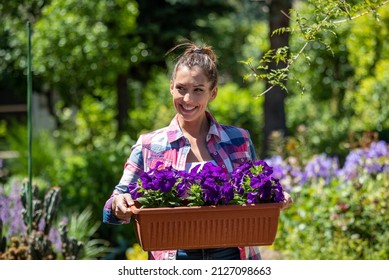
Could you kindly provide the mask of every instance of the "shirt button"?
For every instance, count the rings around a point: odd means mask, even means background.
[[[217,155],[217,152],[216,151],[212,154]]]
[[[225,165],[223,163],[222,168],[225,168]]]

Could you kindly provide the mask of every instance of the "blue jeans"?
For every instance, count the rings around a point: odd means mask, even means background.
[[[176,259],[179,260],[240,260],[240,252],[238,248],[234,247],[235,248],[218,248],[206,249],[184,250],[178,250],[177,253]]]

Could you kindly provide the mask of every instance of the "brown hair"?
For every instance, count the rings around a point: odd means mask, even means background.
[[[178,59],[174,67],[172,74],[172,79],[174,80],[178,69],[181,67],[186,67],[191,68],[195,66],[199,66],[204,72],[206,76],[211,83],[211,90],[217,86],[218,80],[218,76],[216,64],[217,62],[217,58],[211,46],[203,45],[197,45],[192,42],[186,42],[176,46],[169,50],[167,54],[171,53],[179,48],[185,48],[184,52]]]

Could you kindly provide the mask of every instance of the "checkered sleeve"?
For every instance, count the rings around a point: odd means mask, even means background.
[[[247,139],[249,143],[249,148],[251,156],[252,161],[253,160],[256,160],[256,154],[254,146],[252,141],[250,135],[249,131],[247,131],[248,139]]]
[[[128,192],[127,186],[132,182],[136,182],[140,175],[143,170],[142,143],[141,136],[136,144],[132,147],[130,156],[125,163],[123,173],[121,178],[119,182],[115,187],[110,198],[106,202],[103,209],[103,223],[118,224],[129,223],[130,219],[124,221],[118,219],[113,215],[112,210],[112,203],[114,196],[120,194]]]

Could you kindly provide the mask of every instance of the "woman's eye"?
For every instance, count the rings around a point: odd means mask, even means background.
[[[203,91],[203,89],[199,88],[198,88],[193,91],[197,94],[201,94]]]

